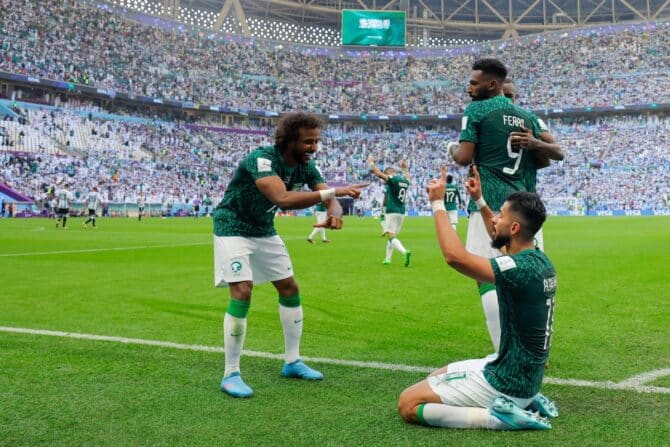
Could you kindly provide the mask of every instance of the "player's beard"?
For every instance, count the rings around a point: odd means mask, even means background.
[[[512,238],[508,235],[497,234],[495,238],[492,240],[491,245],[493,248],[498,249],[508,246]]]
[[[314,156],[314,152],[303,152],[301,151],[296,148],[291,153],[291,158],[298,164],[307,164]],[[307,153],[311,153],[311,157],[307,157],[306,155]]]
[[[484,100],[489,99],[489,95],[488,97],[487,92],[481,92],[475,95],[471,94],[469,94],[469,95],[472,101],[480,101]]]

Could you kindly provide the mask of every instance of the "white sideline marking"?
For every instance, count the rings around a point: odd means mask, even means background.
[[[79,333],[12,327],[0,326],[0,332],[50,336],[77,339],[114,342],[126,344],[156,346],[166,348],[194,351],[221,353],[225,352],[223,348],[203,345],[194,345],[162,341]],[[555,385],[586,387],[601,389],[635,391],[641,393],[670,394],[670,388],[643,385],[647,382],[670,374],[670,367],[637,375],[618,383],[609,381],[592,381],[573,379],[563,379],[551,377],[545,377],[543,382]],[[379,362],[371,362],[315,357],[308,357],[302,356],[303,360],[319,363],[346,366],[408,372],[428,373],[438,369],[434,367],[405,365]],[[243,355],[251,357],[257,357],[269,359],[283,360],[283,355],[257,351],[242,350]]]
[[[128,247],[119,247],[101,248],[89,249],[67,250],[60,251],[40,252],[13,253],[7,254],[0,254],[0,257],[9,257],[32,256],[45,255],[64,254],[85,253],[111,251],[119,251],[134,250],[154,248],[164,248],[183,247],[190,246],[209,245],[212,243],[189,243],[187,244],[177,244],[155,245],[132,246]]]
[[[666,368],[668,369],[663,369],[652,371],[634,376],[619,383],[621,385],[629,386],[630,385],[640,385],[648,382],[653,381],[661,377],[670,376],[670,368]]]

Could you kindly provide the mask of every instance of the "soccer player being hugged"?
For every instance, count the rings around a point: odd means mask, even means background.
[[[300,361],[299,348],[303,327],[303,313],[301,297],[289,254],[281,238],[277,234],[272,221],[278,209],[304,209],[322,202],[326,204],[327,218],[321,227],[339,230],[342,226],[342,209],[336,197],[359,198],[363,184],[330,189],[324,180],[312,159],[317,151],[323,122],[315,115],[298,112],[285,115],[278,123],[274,145],[257,148],[247,155],[240,163],[213,215],[214,233],[215,286],[230,288],[230,301],[223,321],[225,361],[225,373],[220,385],[223,392],[235,397],[252,397],[253,391],[240,376],[240,358],[244,342],[253,286],[271,281],[278,293],[279,313],[285,341],[285,362],[281,371],[281,376],[311,380],[321,380],[323,375]],[[313,191],[301,191],[304,185]]]
[[[397,237],[401,230],[404,221],[406,209],[406,196],[410,183],[411,178],[407,164],[404,160],[399,163],[402,170],[402,175],[396,175],[395,169],[391,167],[387,167],[383,172],[376,166],[374,155],[369,155],[367,161],[372,172],[384,182],[386,186],[385,191],[385,202],[384,229],[388,239],[386,246],[386,254],[382,264],[386,265],[391,264],[392,255],[394,250],[399,251],[403,256],[405,268],[410,264],[411,251],[406,249]]]
[[[556,277],[553,265],[543,252],[535,248],[533,238],[547,217],[545,207],[537,194],[521,191],[507,195],[498,215],[494,215],[483,196],[476,168],[473,177],[469,179],[466,188],[482,214],[485,227],[491,236],[493,248],[504,249],[506,254],[489,258],[477,255],[467,250],[450,224],[444,204],[446,172],[442,173],[441,179],[430,181],[428,193],[433,211],[437,238],[442,253],[449,266],[466,276],[496,287],[502,323],[500,345],[497,357],[468,360],[452,363],[430,374],[428,378],[404,390],[399,398],[398,411],[405,421],[429,426],[451,428],[480,428],[497,430],[548,429],[552,427],[546,416],[557,416],[538,409],[542,415],[525,409],[534,409],[538,399],[551,344]]]
[[[537,170],[549,167],[552,161],[559,161],[563,160],[565,155],[563,150],[549,130],[545,122],[531,111],[529,111],[532,120],[536,123],[536,127],[540,129],[540,138],[541,142],[535,138],[530,130],[524,127],[520,132],[513,132],[509,135],[513,145],[522,150],[528,151],[529,155],[524,161],[524,169],[527,173],[524,177],[526,181],[526,190],[529,192],[536,192],[537,178]],[[514,81],[508,78],[503,82],[503,95],[511,101],[515,103],[518,95]],[[541,228],[535,236],[536,245],[541,249],[544,250],[543,230]]]
[[[314,243],[313,239],[317,234],[321,234],[322,242],[327,243],[332,242],[327,239],[324,226],[322,226],[327,219],[327,209],[324,203],[320,202],[316,204],[315,213],[317,224],[312,230],[312,231],[306,240],[310,243]]]
[[[530,112],[519,107],[503,95],[503,83],[507,76],[507,68],[497,59],[480,59],[473,64],[467,91],[472,100],[465,110],[462,119],[459,143],[450,143],[447,148],[455,162],[463,166],[476,162],[481,179],[484,198],[494,212],[498,212],[509,194],[516,191],[527,191],[535,171],[530,169],[528,161],[533,152],[546,152],[554,149],[541,139],[541,131],[538,122]],[[469,219],[465,247],[472,253],[490,258],[500,255],[499,251],[491,247],[484,221],[474,201],[470,200],[468,207]],[[478,281],[478,286],[489,332],[495,351],[498,352],[500,341],[500,323],[496,288],[494,284]],[[517,144],[521,133],[531,136],[536,144],[533,149]]]

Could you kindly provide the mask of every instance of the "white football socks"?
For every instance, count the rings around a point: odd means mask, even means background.
[[[389,240],[386,245],[386,254],[385,261],[390,262],[392,257],[393,250],[393,246],[390,240]]]
[[[280,320],[283,328],[285,345],[285,363],[291,363],[295,361],[299,358],[299,350],[300,342],[303,326],[303,310],[301,305],[296,307],[288,307],[280,304],[279,309]]]
[[[240,358],[246,333],[247,322],[247,318],[237,318],[227,313],[224,316],[223,328],[224,334],[225,368],[224,377],[228,377],[231,373],[240,371]]]
[[[394,237],[391,241],[392,247],[399,251],[400,253],[404,255],[406,253],[406,249],[398,239]]]
[[[424,405],[423,410],[423,419],[426,424],[437,427],[456,428],[479,428],[500,430],[505,428],[505,424],[496,417],[490,414],[488,409],[476,407],[461,407],[442,404],[430,403]]]
[[[321,228],[313,228],[313,229],[308,238],[311,240],[313,240],[316,235],[320,233],[323,241],[324,240],[326,239],[325,229]]]

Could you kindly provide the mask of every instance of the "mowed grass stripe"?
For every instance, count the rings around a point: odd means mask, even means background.
[[[32,252],[18,253],[0,254],[0,257],[14,257],[29,256],[52,255],[69,254],[90,253],[95,252],[118,251],[149,249],[160,248],[173,248],[193,246],[198,246],[211,245],[211,243],[196,243],[174,244],[152,245],[121,247],[95,248],[91,249],[62,250],[60,251]]]
[[[67,332],[48,330],[10,327],[0,326],[0,332],[48,336],[87,340],[114,342],[126,344],[144,345],[183,350],[219,353],[223,353],[224,349],[220,347],[187,344],[165,341],[151,340],[102,335]],[[651,386],[645,386],[644,383],[670,375],[670,368],[666,368],[641,374],[618,383],[607,381],[602,382],[573,379],[565,379],[549,377],[544,377],[544,382],[556,385],[587,387],[601,389],[633,391],[644,393],[670,394],[670,388]],[[416,366],[378,362],[374,362],[303,356],[303,360],[324,364],[395,371],[428,373],[434,371],[437,367]],[[243,355],[250,357],[254,357],[278,360],[282,360],[284,355],[258,351],[244,350]]]

